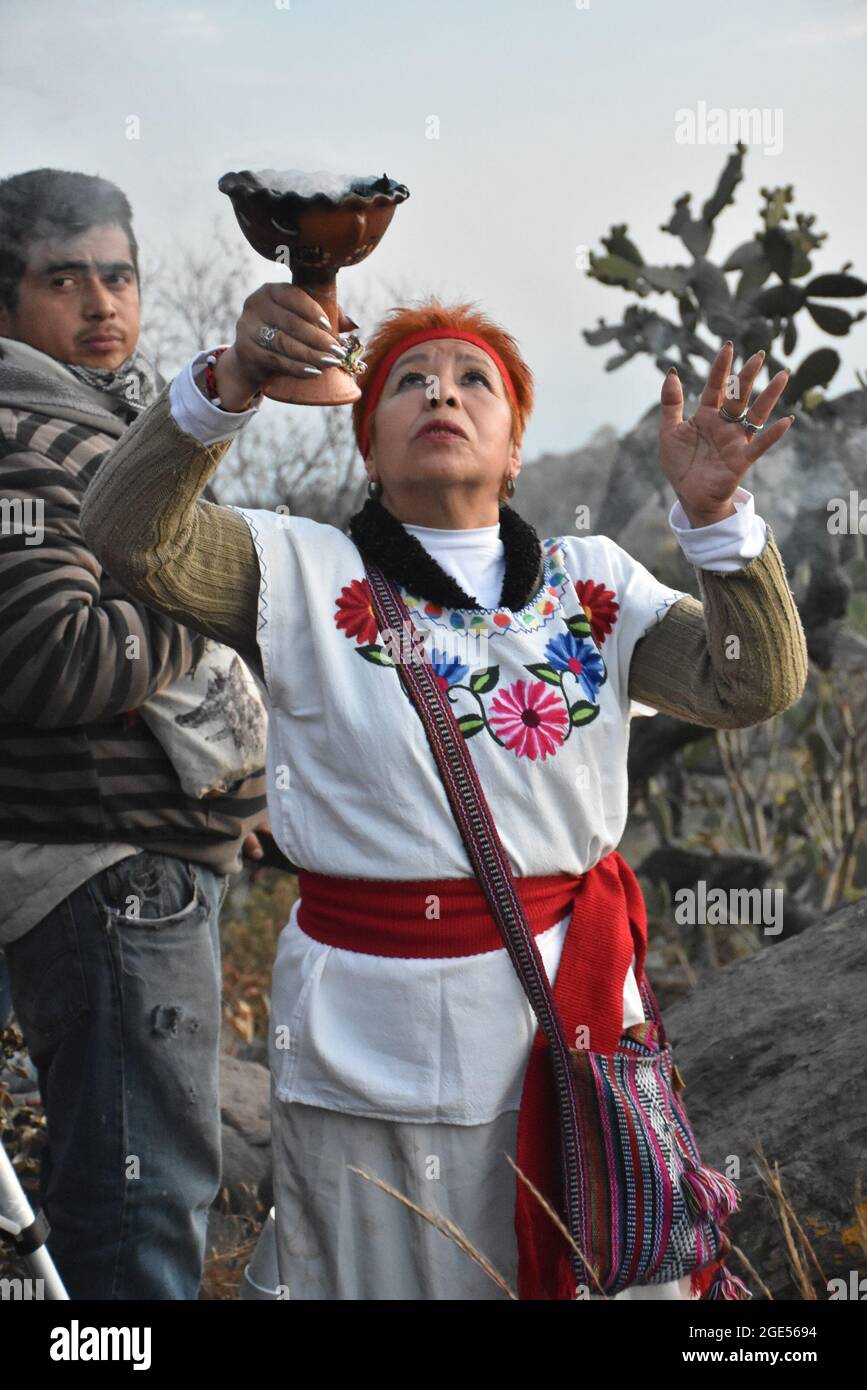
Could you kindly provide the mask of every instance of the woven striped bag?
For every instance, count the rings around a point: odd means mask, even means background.
[[[749,1299],[749,1289],[721,1263],[731,1246],[723,1224],[738,1204],[737,1190],[727,1177],[703,1165],[679,1092],[683,1089],[653,992],[645,975],[641,984],[646,1020],[625,1030],[613,1055],[578,1050],[567,1045],[552,997],[551,988],[528,925],[509,864],[455,715],[431,665],[422,656],[424,644],[398,587],[374,564],[363,557],[379,632],[399,633],[398,650],[411,652],[411,660],[395,663],[400,680],[422,721],[455,820],[512,962],[548,1043],[557,1093],[561,1133],[564,1221],[576,1248],[570,1255],[575,1284],[612,1295],[631,1285],[666,1283],[692,1274],[694,1289],[709,1299]]]
[[[591,1252],[595,1275],[605,1293],[614,1294],[634,1284],[668,1283],[722,1260],[731,1245],[722,1225],[738,1205],[738,1191],[728,1178],[704,1165],[680,1094],[684,1088],[650,983],[643,974],[640,990],[647,1020],[624,1030],[613,1056],[571,1048],[573,1086],[581,1119],[580,1142],[584,1197],[580,1249]],[[744,1284],[725,1270],[707,1296],[735,1298],[750,1297]]]

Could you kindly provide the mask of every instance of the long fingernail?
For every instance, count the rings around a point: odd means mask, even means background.
[[[348,316],[344,314],[345,321],[350,329],[357,329],[360,325]]]
[[[764,361],[766,354],[765,350],[759,350],[756,355],[758,356],[760,363]]]
[[[329,355],[324,355],[320,357],[320,361],[329,365],[334,365],[339,366],[343,365],[343,359]]]
[[[311,366],[305,366],[303,370],[306,373],[311,374],[318,375],[322,374],[321,369]]]
[[[327,316],[321,313],[320,317],[320,321],[325,328],[331,333],[332,328],[331,323]]]

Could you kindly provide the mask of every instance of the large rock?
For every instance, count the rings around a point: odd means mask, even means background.
[[[218,1202],[220,1209],[235,1213],[254,1213],[260,1203],[267,1211],[272,1201],[272,1179],[270,1137],[270,1075],[268,1069],[259,1063],[222,1054],[220,1061],[220,1087],[223,1163],[221,1193]]]
[[[811,1242],[826,1279],[865,1273],[865,1256],[856,1239],[856,1181],[864,1178],[867,1146],[867,1069],[861,1036],[867,973],[867,899],[835,912],[793,939],[726,967],[665,1011],[664,1018],[676,1060],[687,1084],[684,1099],[705,1162],[723,1172],[731,1155],[739,1160],[742,1208],[732,1219],[732,1236],[778,1300],[802,1298],[792,1273],[776,1205],[760,1177],[754,1144],[759,1140],[770,1166],[778,1162],[783,1189]],[[828,1298],[826,1283],[807,1262],[818,1299]],[[731,1256],[733,1271],[744,1274],[736,1256]],[[861,1197],[861,1215],[867,1216],[866,1193]],[[758,1299],[760,1291],[746,1279]]]

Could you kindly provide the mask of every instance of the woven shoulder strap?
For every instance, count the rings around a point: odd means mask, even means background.
[[[455,819],[476,874],[515,969],[550,1048],[560,1116],[565,1206],[568,1228],[580,1248],[580,1193],[582,1162],[574,1088],[571,1083],[571,1059],[546,972],[522,908],[512,872],[455,715],[431,665],[421,656],[423,642],[398,587],[363,555],[379,632],[392,632],[396,638],[391,650],[410,653],[414,659],[395,663],[398,675],[421,719]],[[573,1250],[572,1263],[577,1283],[585,1278],[583,1263]]]

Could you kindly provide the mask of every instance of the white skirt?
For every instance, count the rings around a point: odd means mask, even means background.
[[[407,1123],[371,1118],[278,1099],[272,1082],[272,1135],[277,1262],[284,1298],[306,1300],[496,1300],[508,1297],[460,1247],[389,1193],[349,1169],[354,1166],[384,1181],[420,1206],[449,1217],[517,1294],[517,1244],[514,1230],[515,1174],[504,1155],[515,1157],[518,1111],[510,1109],[486,1124]],[[668,1283],[630,1287],[614,1297],[620,1299],[689,1299],[690,1278]]]

